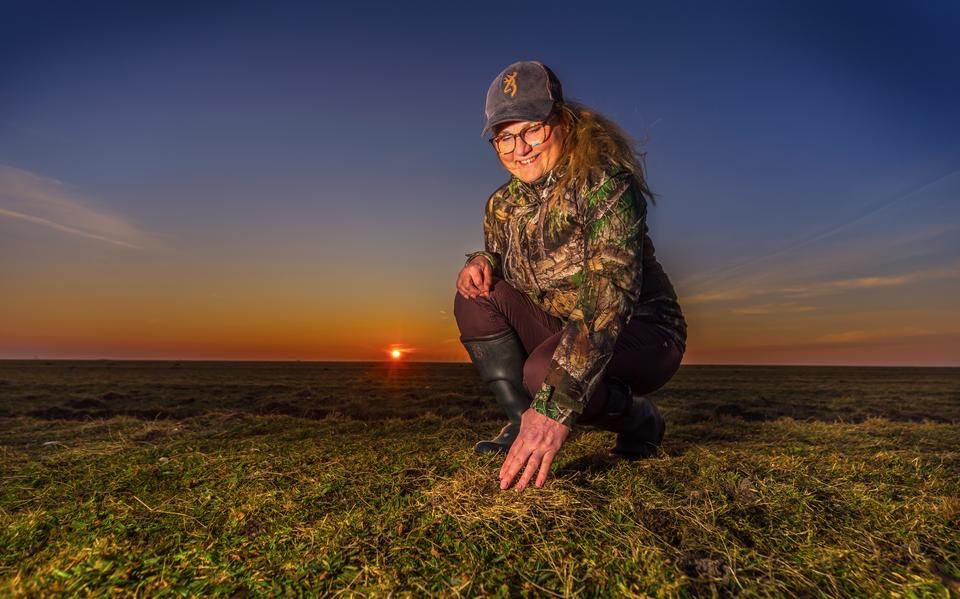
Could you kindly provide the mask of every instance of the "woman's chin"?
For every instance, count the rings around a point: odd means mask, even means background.
[[[541,168],[535,168],[531,167],[514,169],[513,174],[518,178],[525,183],[532,183],[540,179],[545,174]]]

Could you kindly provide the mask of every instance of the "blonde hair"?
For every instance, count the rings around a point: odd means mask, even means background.
[[[655,199],[646,182],[644,161],[645,153],[637,151],[635,142],[614,122],[585,105],[575,102],[567,101],[557,107],[557,117],[566,130],[564,138],[564,156],[559,163],[562,167],[557,192],[561,193],[572,186],[580,192],[585,191],[583,187],[595,184],[598,171],[610,169],[630,172],[636,184],[636,188],[641,197],[655,204]]]

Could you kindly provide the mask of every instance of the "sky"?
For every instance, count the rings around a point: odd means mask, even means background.
[[[675,285],[689,328],[686,364],[820,364],[960,366],[960,48],[960,5],[954,2],[803,2],[379,3],[115,2],[5,1],[0,16],[0,358],[319,360],[381,360],[395,347],[410,361],[467,361],[452,312],[456,278],[466,253],[483,248],[481,218],[486,198],[508,178],[481,132],[486,88],[503,67],[517,60],[539,59],[556,71],[567,97],[586,103],[616,121],[640,143],[656,202],[647,218],[658,259]]]

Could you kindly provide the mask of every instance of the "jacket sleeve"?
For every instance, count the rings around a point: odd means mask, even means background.
[[[502,250],[503,246],[502,235],[496,215],[497,196],[495,192],[488,200],[485,208],[483,222],[484,250],[474,252],[466,254],[466,264],[478,256],[484,256],[490,263],[496,275],[502,277]]]
[[[620,333],[627,323],[640,292],[642,280],[642,260],[646,210],[645,198],[637,191],[629,173],[607,179],[587,193],[578,208],[584,248],[582,268],[572,278],[577,287],[577,301],[562,331],[560,341],[553,355],[545,381],[535,396],[532,405],[535,410],[570,427],[574,425],[603,374]]]

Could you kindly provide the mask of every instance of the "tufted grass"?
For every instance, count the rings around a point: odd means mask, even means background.
[[[948,369],[859,369],[686,367],[656,397],[668,419],[668,435],[660,458],[627,463],[607,456],[612,434],[594,431],[577,435],[558,457],[551,482],[542,489],[502,492],[497,486],[498,459],[472,454],[472,444],[500,427],[496,412],[469,365],[0,362],[0,595],[257,596],[261,595],[628,596],[957,596],[960,586],[960,372]]]

